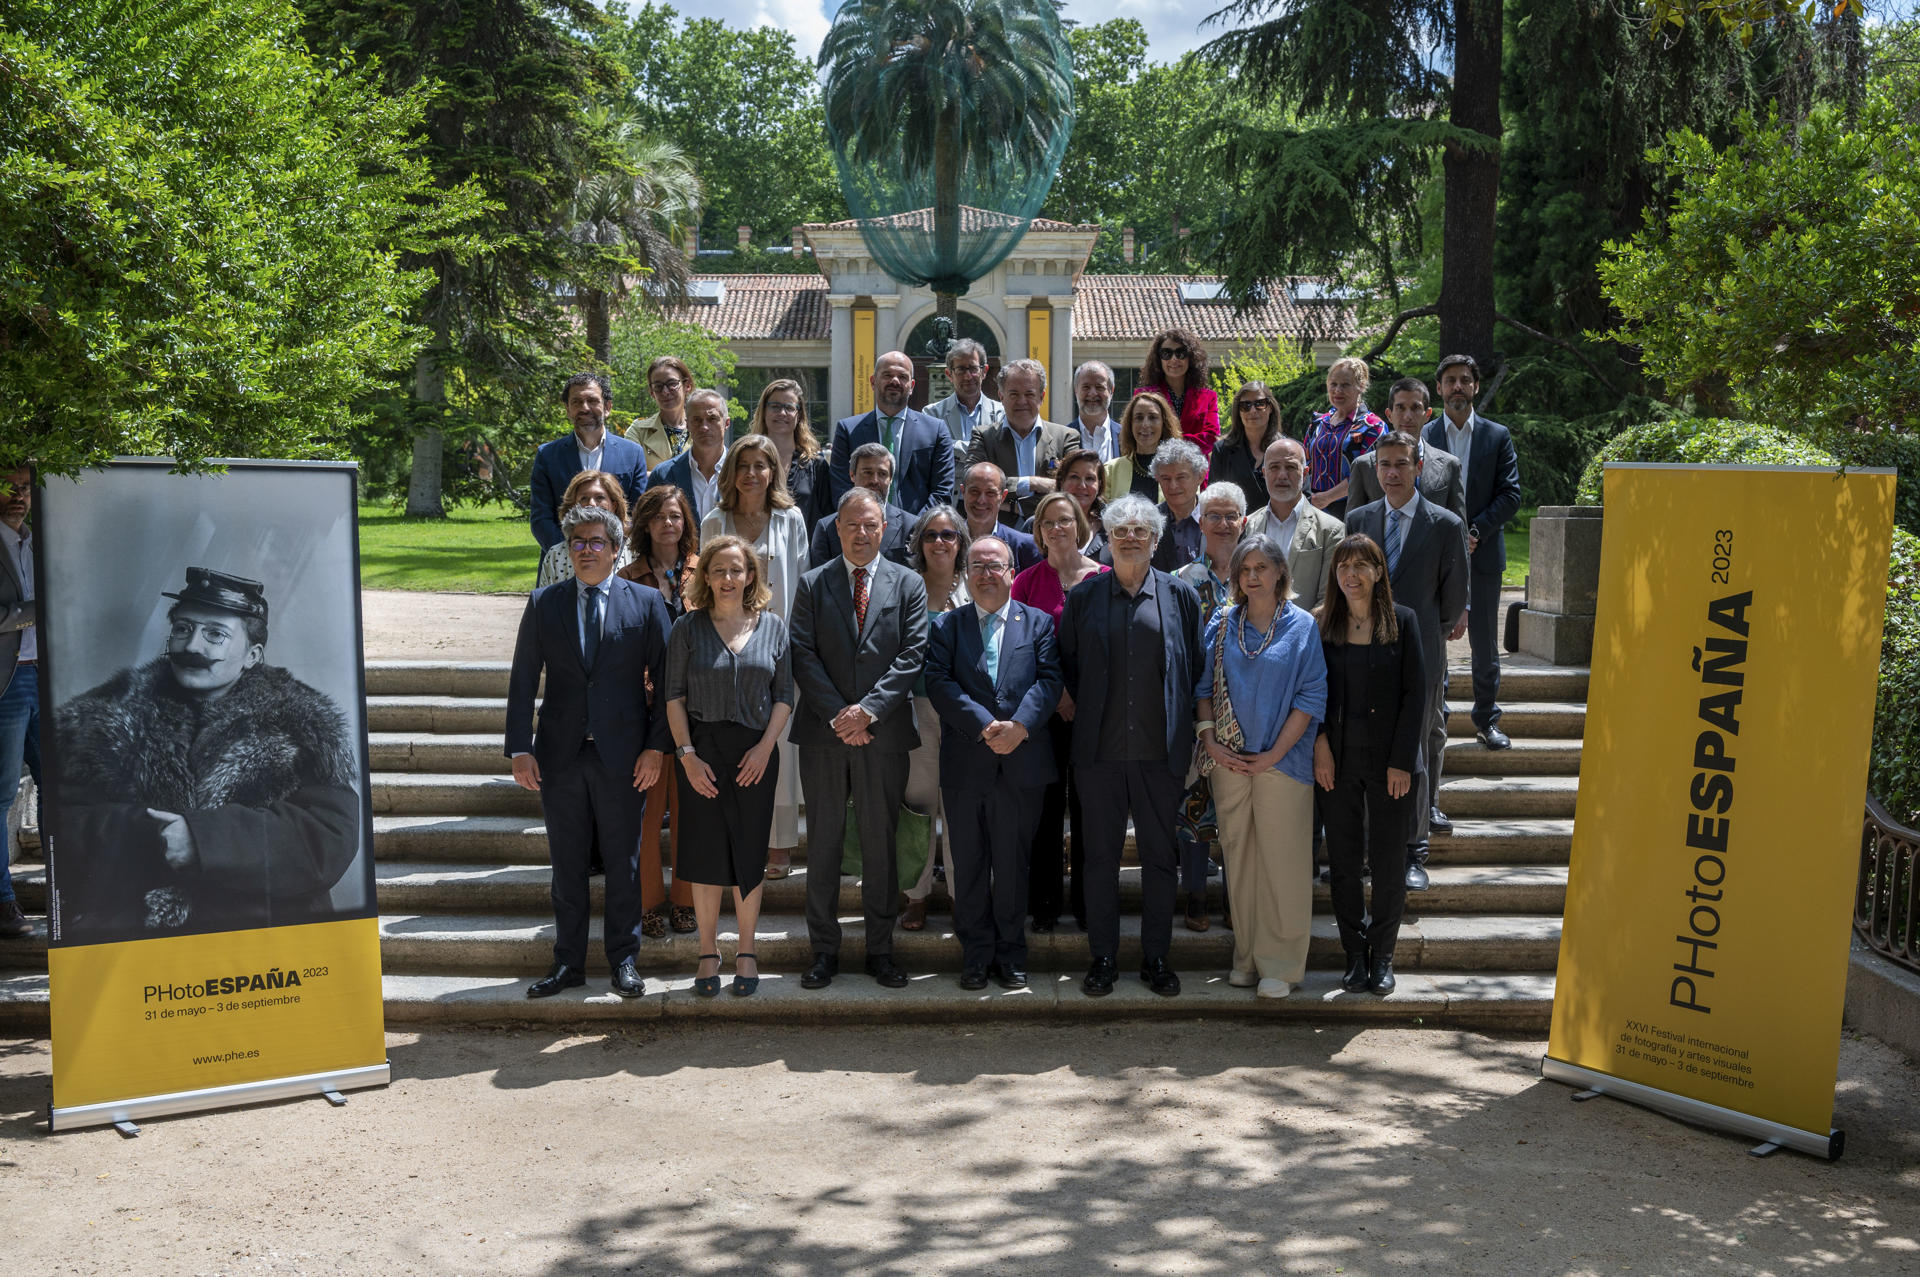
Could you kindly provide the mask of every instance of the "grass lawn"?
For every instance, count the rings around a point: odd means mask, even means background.
[[[1523,507],[1507,525],[1504,530],[1507,556],[1507,563],[1503,578],[1503,586],[1515,588],[1523,587],[1529,570],[1530,524],[1537,507]]]
[[[523,513],[505,504],[457,507],[444,519],[406,518],[393,505],[359,505],[361,573],[363,588],[518,594],[531,590],[538,569],[540,554]]]

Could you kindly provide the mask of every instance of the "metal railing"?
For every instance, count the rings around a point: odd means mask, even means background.
[[[1920,831],[1899,824],[1875,799],[1868,797],[1863,828],[1861,863],[1854,915],[1854,930],[1876,953],[1920,973]]]

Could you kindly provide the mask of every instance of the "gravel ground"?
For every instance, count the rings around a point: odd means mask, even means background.
[[[1611,1099],[1574,1107],[1566,1087],[1537,1078],[1542,1042],[1454,1032],[1203,1026],[654,1030],[602,1037],[480,1031],[388,1036],[395,1083],[334,1110],[318,1099],[149,1121],[136,1141],[104,1129],[46,1136],[46,1043],[0,1043],[0,1165],[8,1272],[186,1274],[1018,1273],[1505,1274],[1890,1274],[1920,1270],[1920,1072],[1878,1042],[1849,1035],[1842,1048],[1836,1123],[1849,1132],[1847,1157],[1833,1165],[1790,1153],[1754,1160],[1742,1140],[1689,1127]]]

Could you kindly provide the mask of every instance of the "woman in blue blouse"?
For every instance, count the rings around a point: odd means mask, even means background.
[[[1229,984],[1257,988],[1258,997],[1283,998],[1303,979],[1309,944],[1312,904],[1313,752],[1316,726],[1326,707],[1326,672],[1319,632],[1312,616],[1290,601],[1291,585],[1284,550],[1265,534],[1243,540],[1228,563],[1233,605],[1217,611],[1207,627],[1203,663],[1195,689],[1198,736],[1204,751],[1202,769],[1210,772],[1218,832],[1233,893],[1234,952]]]

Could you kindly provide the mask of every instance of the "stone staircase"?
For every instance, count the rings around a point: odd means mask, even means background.
[[[1431,891],[1411,896],[1396,958],[1399,988],[1389,999],[1339,991],[1341,955],[1324,885],[1317,888],[1309,978],[1288,1000],[1264,1002],[1226,984],[1232,935],[1218,925],[1218,879],[1213,884],[1215,928],[1196,935],[1176,921],[1170,962],[1184,979],[1181,997],[1155,998],[1138,982],[1138,866],[1123,868],[1122,979],[1112,997],[1088,1000],[1077,984],[1088,962],[1087,938],[1071,926],[1031,938],[1031,988],[970,994],[956,987],[959,953],[940,888],[925,931],[897,933],[895,956],[914,978],[906,990],[884,991],[861,973],[863,947],[858,923],[847,929],[840,976],[828,991],[808,993],[797,987],[809,957],[804,920],[805,840],[792,877],[766,885],[757,941],[763,981],[755,998],[698,999],[690,992],[698,948],[695,935],[643,940],[639,961],[650,995],[626,1002],[607,990],[596,920],[588,988],[534,1003],[523,991],[550,963],[552,934],[545,838],[537,797],[512,784],[501,752],[507,673],[506,665],[373,662],[367,672],[376,865],[387,1022],[394,1026],[434,1023],[577,1023],[696,1018],[815,1022],[947,1021],[1030,1017],[1181,1018],[1200,1014],[1544,1030],[1550,1014],[1576,794],[1587,677],[1585,669],[1509,665],[1503,676],[1503,726],[1515,740],[1511,750],[1493,754],[1468,737],[1449,740],[1441,802],[1456,830],[1434,839]],[[0,1028],[46,1031],[45,937],[0,947]],[[30,915],[46,910],[45,870],[31,861],[14,866],[17,892]],[[859,914],[858,880],[846,877],[839,891],[843,918]],[[1454,669],[1450,693],[1468,698],[1466,670]],[[734,951],[731,918],[722,917],[722,949]]]

